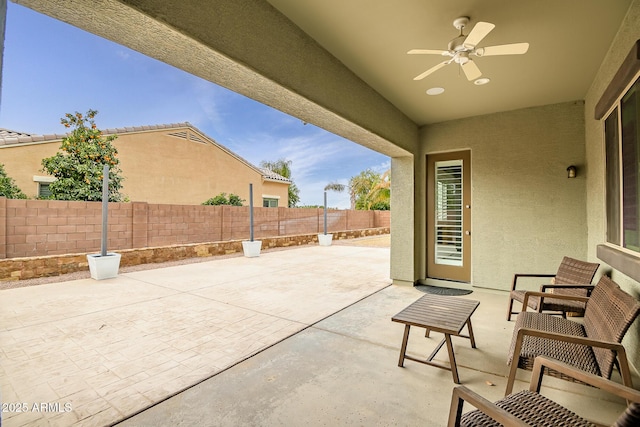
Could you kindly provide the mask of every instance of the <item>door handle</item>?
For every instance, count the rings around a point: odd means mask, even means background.
[[[465,230],[465,235],[470,236],[471,234],[471,232],[467,230],[466,232]]]

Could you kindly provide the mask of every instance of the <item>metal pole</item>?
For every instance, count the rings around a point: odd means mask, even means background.
[[[324,191],[324,235],[328,234],[327,233],[327,193],[328,192]]]
[[[253,220],[254,222],[253,215],[253,186],[251,182],[249,185],[249,196],[250,216],[250,241],[253,242],[254,240],[254,233]]]
[[[102,199],[102,223],[101,246],[101,256],[107,256],[107,245],[108,223],[108,212],[109,190],[109,167],[106,163],[103,166]]]

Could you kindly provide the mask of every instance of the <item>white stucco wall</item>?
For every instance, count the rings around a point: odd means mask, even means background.
[[[511,111],[436,124],[422,128],[421,139],[423,154],[465,149],[471,149],[472,189],[472,284],[477,287],[508,290],[514,273],[554,273],[565,255],[585,260],[587,235],[586,217],[584,132],[583,103],[579,101]],[[578,178],[568,180],[566,168],[570,165],[578,166]]]

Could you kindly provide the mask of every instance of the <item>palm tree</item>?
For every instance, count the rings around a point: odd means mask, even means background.
[[[368,169],[349,179],[349,188],[351,199],[351,209],[364,210],[388,210],[390,207],[390,170],[381,175],[370,169]]]
[[[260,164],[261,167],[268,169],[290,180],[291,182],[288,189],[288,207],[295,207],[300,200],[299,192],[298,188],[291,178],[291,167],[292,161],[284,159],[279,159],[275,161],[262,161]]]
[[[349,183],[349,189],[351,200],[351,209],[366,210],[366,196],[371,190],[380,180],[380,175],[370,169],[368,169],[355,176],[350,178]]]
[[[324,189],[326,191],[332,191],[341,192],[345,190],[346,186],[343,184],[341,184],[336,182],[332,182],[328,184],[327,184]]]
[[[390,170],[387,170],[380,178],[380,180],[369,192],[366,197],[367,210],[390,210]]]

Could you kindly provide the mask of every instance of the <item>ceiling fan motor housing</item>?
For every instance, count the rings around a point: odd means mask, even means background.
[[[470,18],[468,17],[458,17],[460,18],[456,18],[453,22],[453,26],[457,29],[461,31],[464,28],[469,24]]]
[[[456,52],[468,50],[468,49],[464,44],[464,42],[468,36],[462,35],[459,36],[451,40],[448,45],[448,50],[454,52]]]

